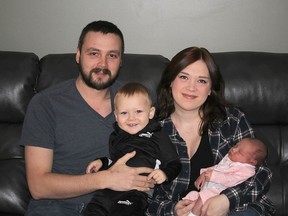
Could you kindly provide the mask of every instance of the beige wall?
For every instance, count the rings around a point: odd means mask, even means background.
[[[88,22],[100,19],[112,21],[121,28],[125,36],[127,53],[144,53],[161,54],[169,58],[184,48],[195,45],[205,47],[213,52],[232,51],[241,51],[288,52],[288,0],[0,0],[0,50],[22,51],[33,52],[40,57],[50,53],[58,53],[75,52],[77,41],[81,30]]]

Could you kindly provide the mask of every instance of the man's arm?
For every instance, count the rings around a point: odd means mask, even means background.
[[[149,168],[130,168],[124,164],[135,155],[135,152],[127,154],[120,159],[108,170],[97,172],[98,173],[79,175],[69,175],[52,173],[53,154],[52,150],[39,147],[29,146],[25,146],[26,170],[28,183],[30,191],[34,199],[62,199],[74,197],[92,192],[99,189],[109,188],[113,190],[128,190],[135,189],[143,191],[147,191],[154,185],[147,181],[147,177],[138,175],[141,173],[149,173],[153,170]]]

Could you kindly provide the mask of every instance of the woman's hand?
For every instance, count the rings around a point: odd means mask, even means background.
[[[216,216],[214,215],[221,216],[226,216],[229,210],[229,202],[228,198],[225,195],[221,194],[223,195],[218,195],[207,200],[204,204],[201,210],[201,216]]]
[[[185,199],[183,200],[177,201],[179,202],[175,205],[174,212],[175,216],[188,216],[188,215],[191,211],[195,204],[195,201],[187,200],[189,199]]]

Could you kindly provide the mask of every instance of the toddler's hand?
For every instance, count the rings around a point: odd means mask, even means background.
[[[157,184],[160,184],[167,180],[167,176],[166,175],[163,171],[159,169],[156,169],[152,171],[148,176],[148,180],[154,179]]]
[[[86,169],[86,173],[88,174],[90,173],[94,173],[98,171],[99,171],[99,170],[102,166],[102,162],[99,158],[98,160],[96,160],[90,163],[89,164]]]

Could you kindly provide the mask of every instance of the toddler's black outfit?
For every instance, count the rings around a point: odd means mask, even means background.
[[[175,147],[170,140],[169,136],[163,132],[160,124],[154,120],[150,120],[147,126],[142,130],[136,134],[132,135],[119,128],[119,127],[116,121],[114,125],[114,132],[110,135],[109,146],[111,160],[115,162],[127,153],[134,151],[136,151],[136,155],[127,162],[127,165],[131,167],[146,167],[155,168],[157,158],[161,163],[159,167],[166,175],[168,179],[167,182],[172,181],[181,172],[181,164]],[[97,190],[94,195],[92,200],[88,204],[85,211],[85,216],[97,215],[98,216],[143,216],[148,204],[147,203],[147,193],[135,190],[127,191],[115,191],[108,189]],[[106,163],[107,159],[102,158],[103,165],[102,168],[106,169],[108,164]]]

